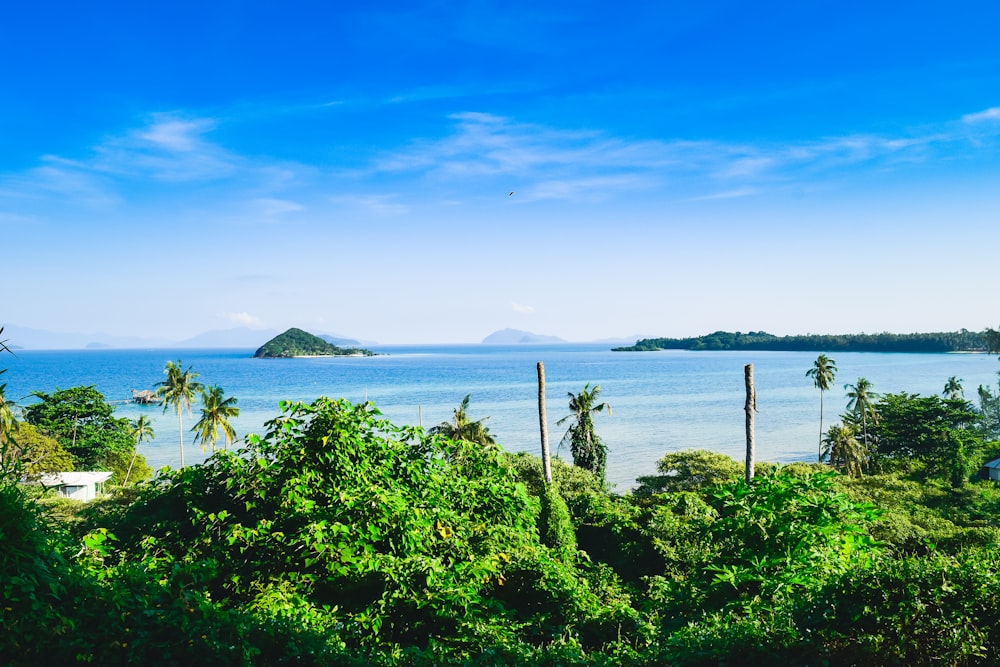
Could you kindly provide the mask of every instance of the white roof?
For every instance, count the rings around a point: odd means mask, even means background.
[[[91,484],[106,482],[112,475],[112,472],[96,471],[82,471],[80,472],[71,472],[49,473],[41,475],[37,480],[45,486],[85,486]]]

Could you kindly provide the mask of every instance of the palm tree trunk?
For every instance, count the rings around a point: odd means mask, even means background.
[[[822,462],[822,457],[823,423],[823,390],[821,389],[821,402],[820,425],[819,435],[818,454],[818,462]]]
[[[745,476],[746,483],[750,484],[754,476],[755,460],[755,441],[754,418],[756,410],[756,399],[752,364],[746,364],[745,371],[746,401],[745,405],[746,439],[746,453]]]
[[[137,449],[138,445],[137,445],[133,452],[133,455],[131,459],[129,467],[127,471],[126,476],[121,486],[126,486],[137,455]]]
[[[538,386],[538,403],[541,443],[544,479],[547,484],[552,484],[552,477],[547,425],[545,402],[545,381],[544,364],[541,360],[537,364]]]
[[[180,464],[181,468],[185,467],[184,449],[183,440],[183,434],[182,417],[180,409],[178,408],[179,435],[180,453]]]

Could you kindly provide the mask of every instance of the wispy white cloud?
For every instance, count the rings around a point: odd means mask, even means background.
[[[10,201],[20,201],[30,205],[53,198],[68,200],[81,207],[102,209],[117,205],[121,200],[105,177],[75,163],[55,156],[42,156],[40,165],[20,173],[5,175],[0,175],[0,198]]]
[[[201,190],[210,185],[221,186],[214,203],[240,212],[246,205],[248,190],[261,196],[251,198],[252,215],[266,221],[301,210],[300,205],[287,199],[268,195],[294,185],[298,179],[313,170],[301,165],[260,157],[248,157],[237,154],[209,139],[218,122],[209,118],[197,118],[176,114],[150,114],[140,126],[107,136],[82,156],[69,157],[54,155],[40,156],[38,166],[16,173],[0,174],[0,198],[9,202],[21,201],[23,206],[63,202],[82,208],[103,209],[141,202],[146,195],[168,187],[172,197]],[[199,187],[189,190],[181,190],[193,184]]]
[[[85,165],[94,170],[125,177],[150,178],[167,181],[217,180],[229,176],[241,166],[239,158],[217,145],[207,140],[206,135],[217,125],[213,119],[187,119],[171,114],[152,114],[145,125],[122,136],[111,137],[95,148],[95,157]]]
[[[961,119],[967,123],[977,123],[987,121],[995,121],[1000,120],[1000,107],[993,107],[982,111],[965,115]]]
[[[381,217],[398,216],[406,213],[411,209],[406,205],[396,201],[398,194],[383,194],[381,195],[345,195],[330,197],[330,201],[343,207],[360,209],[366,212]]]
[[[243,312],[228,312],[222,314],[223,319],[234,323],[238,325],[254,329],[265,328],[264,322],[259,318],[245,311]]]
[[[759,190],[755,188],[746,187],[736,189],[717,192],[685,199],[684,201],[694,202],[699,201],[705,201],[718,200],[733,199],[751,196],[758,194]]]
[[[535,312],[535,308],[532,306],[516,302],[512,302],[512,311],[516,313],[525,314],[530,314]]]
[[[274,198],[257,198],[249,201],[249,207],[257,219],[269,220],[273,221],[285,217],[289,214],[296,213],[304,210],[304,206],[294,201]]]
[[[383,155],[374,161],[373,172],[418,174],[443,183],[472,179],[507,178],[518,189],[518,200],[600,198],[634,189],[708,189],[707,197],[732,196],[799,181],[821,179],[848,169],[882,168],[902,163],[931,160],[939,155],[965,151],[975,142],[983,143],[982,132],[973,138],[962,128],[969,123],[1000,118],[1000,107],[962,117],[962,122],[946,123],[909,134],[892,135],[854,134],[791,142],[734,142],[699,140],[629,140],[590,130],[568,130],[535,124],[519,123],[499,115],[477,112],[453,113],[451,132],[435,140],[418,140],[397,151]],[[1000,130],[986,137],[996,139]]]

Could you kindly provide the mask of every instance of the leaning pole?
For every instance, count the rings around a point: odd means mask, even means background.
[[[544,364],[540,360],[537,364],[538,386],[538,405],[540,429],[542,457],[544,478],[546,483],[552,484],[552,477],[547,426],[545,402],[545,381]]]
[[[745,375],[746,397],[745,409],[746,431],[746,457],[745,478],[748,485],[754,477],[755,457],[755,444],[754,417],[756,410],[756,398],[753,374],[753,364],[747,364],[744,368]]]

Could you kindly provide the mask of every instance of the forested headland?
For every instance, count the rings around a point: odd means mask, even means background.
[[[328,342],[317,336],[301,329],[293,327],[276,336],[256,350],[254,358],[286,358],[306,356],[371,356],[375,354],[367,349],[357,348],[343,348]]]
[[[945,353],[950,352],[986,352],[996,350],[1000,347],[996,331],[988,329],[979,333],[962,329],[955,332],[897,334],[893,333],[820,335],[807,334],[803,335],[778,336],[765,332],[731,332],[719,331],[703,336],[684,338],[657,338],[641,339],[631,346],[616,347],[613,351],[700,350],[810,351]]]

